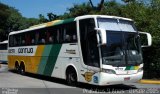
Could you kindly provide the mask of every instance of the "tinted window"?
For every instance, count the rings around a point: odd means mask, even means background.
[[[0,50],[7,50],[7,44],[0,44]]]
[[[77,42],[76,24],[76,22],[70,22],[72,23],[68,23],[54,26],[40,29],[35,30],[26,32],[13,35],[12,34],[9,38],[9,45],[10,47],[21,46],[38,45],[42,45],[61,43],[70,43]]]
[[[70,43],[77,42],[77,38],[76,27],[76,22],[72,22],[72,23],[65,24],[63,27],[65,28],[63,28],[61,34],[62,32],[61,36],[63,39],[63,43]]]
[[[121,50],[122,50],[122,33],[120,32],[113,32],[107,31],[107,35],[106,33],[107,37],[106,41],[107,39],[107,44],[102,46],[102,53],[104,57],[109,56],[113,56],[119,54],[123,54],[118,52]]]

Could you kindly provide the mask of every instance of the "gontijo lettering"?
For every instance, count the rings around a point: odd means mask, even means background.
[[[19,48],[18,51],[18,53],[33,53],[33,48]]]

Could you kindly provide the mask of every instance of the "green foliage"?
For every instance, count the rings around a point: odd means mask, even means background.
[[[121,16],[122,16],[122,12],[121,14],[122,10],[122,5],[117,3],[115,0],[109,2],[105,2],[104,5],[104,9],[98,14],[108,15]]]
[[[76,4],[71,8],[68,9],[68,13],[65,13],[64,16],[63,14],[61,18],[67,18],[80,16],[90,14],[92,14],[93,9],[92,8],[89,4],[90,3],[84,3],[80,5]]]
[[[43,16],[45,15],[39,14],[39,22],[42,23],[48,22],[48,19]]]
[[[2,29],[3,24],[4,24],[9,16],[9,14],[10,14],[8,10],[10,8],[8,6],[1,3],[0,4],[0,29]]]
[[[1,3],[0,4],[0,35],[2,35],[0,38],[4,38],[6,37],[6,33],[5,35],[4,29],[6,28],[5,24],[7,20],[7,18],[8,18],[10,14],[9,11],[9,7],[8,6]],[[2,39],[0,39],[0,40],[1,40]]]
[[[5,24],[6,24],[7,29],[7,33],[8,32],[19,30],[19,28],[21,25],[20,21],[22,20],[22,15],[18,12],[19,11],[13,8],[11,8],[9,9],[10,15],[7,20]]]
[[[1,38],[0,36],[0,41],[6,40],[8,37],[8,33],[13,31],[17,31],[20,30],[25,29],[33,25],[38,24],[40,23],[38,19],[32,18],[28,18],[22,17],[22,16],[15,8],[7,6],[7,5],[0,3],[0,34]]]
[[[48,20],[51,21],[58,19],[59,15],[58,17],[57,15],[52,13],[48,13],[47,16],[48,16]]]

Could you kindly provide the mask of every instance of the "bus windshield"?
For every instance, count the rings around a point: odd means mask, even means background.
[[[135,28],[133,24],[134,23],[132,23],[128,21],[121,21],[124,23],[118,23],[118,20],[116,23],[116,19],[108,20],[110,19],[98,19],[99,28],[102,28],[106,30],[106,36],[107,44],[101,46],[101,51],[103,59],[103,64],[117,66],[135,65],[141,64],[142,62],[142,58],[140,46],[138,33],[137,33]],[[105,21],[109,21],[110,22],[105,22]],[[114,27],[116,28],[113,28]]]
[[[133,22],[133,21],[119,19],[105,18],[98,18],[97,21],[98,19],[98,24],[99,28],[104,29],[110,31],[121,31],[132,32],[136,32],[137,31]]]

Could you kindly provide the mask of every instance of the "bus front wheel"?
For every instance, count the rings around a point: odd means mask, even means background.
[[[66,80],[68,84],[68,85],[72,86],[76,86],[77,84],[77,76],[76,72],[72,67],[71,69],[69,68],[66,73]]]

